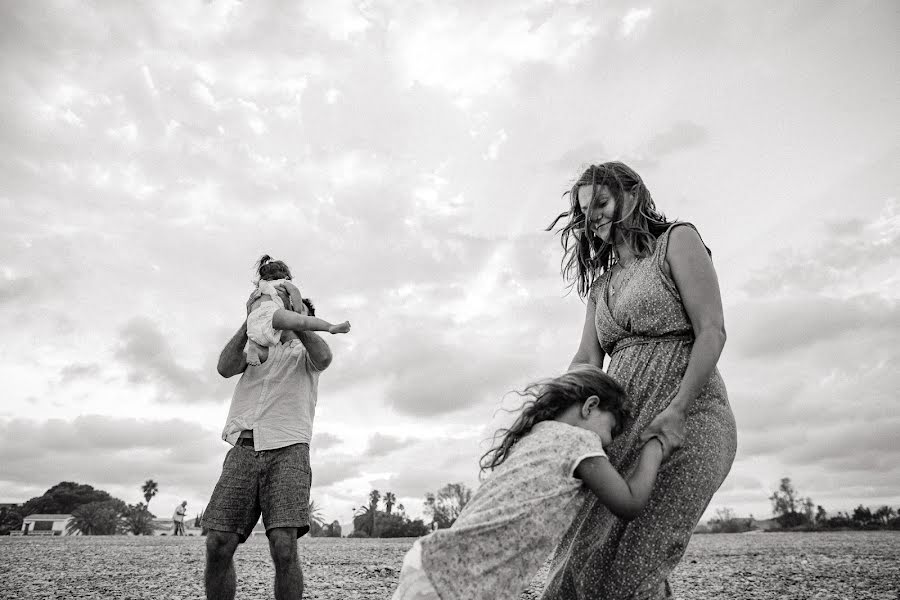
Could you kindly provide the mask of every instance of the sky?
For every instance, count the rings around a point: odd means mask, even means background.
[[[478,458],[517,402],[513,389],[565,371],[578,345],[586,307],[561,277],[559,237],[544,229],[569,206],[563,194],[588,164],[621,159],[638,171],[666,216],[696,224],[712,254],[722,290],[728,340],[719,364],[738,426],[738,457],[704,517],[726,506],[740,515],[771,516],[769,497],[782,477],[830,511],[900,503],[900,357],[899,54],[900,5],[895,2],[551,2],[395,1],[0,3],[0,256],[0,382],[0,502],[23,502],[61,481],[85,482],[134,504],[146,478],[160,484],[150,510],[165,517],[184,499],[191,517],[206,505],[228,446],[220,437],[236,379],[222,379],[214,369],[219,352],[243,320],[255,262],[264,252],[286,261],[323,318],[353,323],[350,335],[326,337],[335,359],[321,377],[312,449],[313,497],[326,519],[348,523],[371,489],[393,492],[412,517],[422,515],[423,495],[453,481],[478,486]]]

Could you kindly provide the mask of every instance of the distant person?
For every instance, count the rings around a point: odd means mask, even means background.
[[[276,345],[280,342],[282,330],[299,328],[305,331],[326,331],[332,334],[349,333],[350,325],[348,321],[334,325],[322,319],[307,315],[302,315],[286,310],[285,305],[278,292],[278,286],[292,279],[291,273],[287,265],[282,261],[273,259],[268,255],[263,255],[257,264],[257,288],[251,296],[252,304],[247,319],[247,335],[248,339],[246,351],[248,365],[255,366],[260,365],[260,353],[262,348]]]
[[[697,523],[730,470],[736,451],[736,427],[724,382],[716,366],[726,338],[718,280],[711,256],[693,224],[670,221],[658,210],[645,183],[635,171],[619,161],[587,167],[568,192],[570,207],[551,224],[564,220],[560,231],[563,250],[563,274],[588,302],[580,343],[570,366],[586,364],[602,368],[608,355],[607,373],[626,389],[633,419],[607,451],[611,464],[624,473],[640,460],[646,440],[655,434],[666,444],[683,439],[678,459],[664,464],[646,510],[635,521],[622,521],[599,503],[587,503],[554,554],[542,600],[615,600],[623,598],[672,598],[668,577],[681,559]]]
[[[184,530],[184,518],[185,518],[187,502],[183,501],[180,505],[176,506],[173,517],[174,525],[174,536],[185,535]]]
[[[644,443],[635,469],[625,480],[610,463],[604,450],[626,426],[625,393],[621,387],[597,367],[582,365],[558,377],[528,386],[523,395],[529,396],[513,426],[500,432],[502,439],[481,458],[482,470],[494,470],[449,529],[441,529],[416,541],[404,559],[399,584],[392,600],[517,600],[573,522],[589,495],[618,518],[627,521],[633,519],[646,505],[661,462],[673,452],[678,440],[665,444],[657,436]]]
[[[241,376],[236,386],[222,437],[233,446],[226,455],[221,475],[202,518],[202,525],[208,529],[205,586],[207,599],[232,600],[236,592],[236,576],[233,558],[237,545],[246,541],[261,514],[275,568],[275,599],[282,600],[302,597],[303,577],[297,554],[297,539],[309,531],[309,498],[311,479],[309,448],[316,405],[319,375],[332,363],[332,353],[326,342],[312,331],[321,329],[321,320],[315,318],[315,307],[288,279],[276,287],[285,308],[272,314],[273,327],[282,331],[278,344],[258,348],[261,365],[249,366],[244,350],[248,340],[246,320],[220,353],[217,370],[224,377]],[[252,312],[257,298],[255,292],[247,302],[247,313]],[[261,261],[260,272],[268,261]]]

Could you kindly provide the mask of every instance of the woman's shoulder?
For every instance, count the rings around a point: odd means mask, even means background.
[[[681,247],[698,243],[703,245],[707,252],[710,252],[704,243],[698,229],[693,223],[685,221],[676,221],[669,224],[665,231],[658,237],[654,254],[664,261],[670,246]]]

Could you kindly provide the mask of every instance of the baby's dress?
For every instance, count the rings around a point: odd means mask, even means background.
[[[247,361],[249,365],[257,366],[261,363],[259,355],[261,347],[270,347],[276,345],[281,340],[281,331],[274,329],[272,322],[274,313],[278,310],[286,308],[275,287],[287,281],[281,279],[272,281],[260,280],[253,296],[254,302],[258,297],[263,297],[262,303],[247,316],[247,330],[248,342],[246,348]]]

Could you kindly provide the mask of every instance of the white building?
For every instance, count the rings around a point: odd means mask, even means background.
[[[20,534],[25,535],[47,535],[51,536],[68,535],[66,531],[66,527],[73,518],[72,514],[34,514],[24,517]]]

